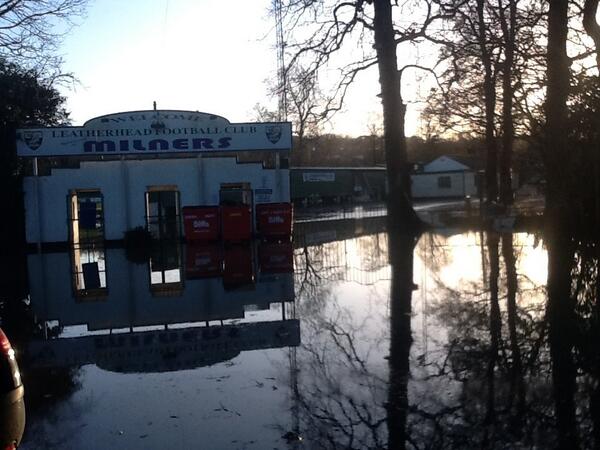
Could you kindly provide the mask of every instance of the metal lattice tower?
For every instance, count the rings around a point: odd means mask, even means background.
[[[282,3],[281,0],[273,0],[273,7],[275,15],[276,25],[276,36],[277,58],[277,80],[278,84],[277,88],[278,92],[278,118],[281,122],[287,120],[287,86],[285,64],[285,44],[283,30]]]

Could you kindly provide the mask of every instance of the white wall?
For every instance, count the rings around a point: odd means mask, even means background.
[[[209,158],[196,158],[82,162],[79,169],[53,169],[50,176],[26,177],[24,182],[27,243],[69,241],[68,195],[71,190],[84,189],[99,189],[104,197],[105,225],[105,238],[109,240],[122,239],[125,230],[145,225],[145,194],[148,186],[167,185],[176,185],[180,193],[181,207],[199,205],[216,205],[219,201],[220,183],[250,183],[252,189],[272,189],[272,196],[264,202],[290,202],[289,170],[263,169],[261,163],[237,164],[235,157]]]
[[[422,198],[454,198],[463,197],[467,195],[473,196],[477,194],[477,190],[475,182],[475,174],[472,172],[441,172],[428,174],[430,173],[413,174],[411,177],[411,189],[413,198],[417,199]],[[450,188],[440,188],[438,184],[438,177],[450,177]]]

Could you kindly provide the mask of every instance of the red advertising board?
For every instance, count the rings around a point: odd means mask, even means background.
[[[184,207],[183,211],[184,227],[185,237],[187,241],[213,241],[219,238],[219,206],[194,206],[192,207]]]
[[[260,204],[256,206],[257,231],[263,236],[267,237],[272,236],[290,236],[292,232],[292,219],[293,211],[291,203],[270,203],[266,204]]]

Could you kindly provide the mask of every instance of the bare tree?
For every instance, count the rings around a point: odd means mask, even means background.
[[[515,135],[531,132],[530,122],[535,118],[540,119],[539,103],[544,86],[545,54],[541,45],[546,30],[540,25],[544,17],[543,4],[526,0],[477,0],[457,5],[456,13],[447,20],[447,30],[443,35],[444,45],[441,50],[438,67],[439,79],[443,89],[433,91],[429,97],[426,112],[430,117],[439,116],[433,122],[440,130],[482,136],[485,143],[485,193],[488,201],[495,201],[498,197],[505,205],[512,202],[511,166]]]
[[[55,75],[61,61],[57,52],[62,39],[74,24],[74,20],[84,14],[88,0],[0,0],[0,58],[14,62],[23,67],[34,68],[40,73]]]
[[[487,36],[490,28],[485,19],[485,4],[484,0],[477,0],[476,9],[477,19],[474,27],[475,33],[479,46],[480,56],[484,71],[483,91],[485,110],[485,128],[486,154],[486,178],[487,200],[492,202],[496,199],[498,191],[497,186],[497,149],[495,137],[495,125],[494,116],[496,104],[494,58],[490,42]]]
[[[273,80],[267,80],[267,85],[270,95],[274,97],[285,98],[285,102],[280,100],[282,111],[274,111],[258,103],[253,107],[256,119],[262,121],[274,121],[287,120],[292,122],[294,133],[297,139],[294,143],[295,147],[295,156],[301,155],[300,160],[305,163],[309,161],[302,161],[302,156],[306,156],[305,147],[307,138],[315,138],[319,136],[326,117],[319,111],[325,101],[318,83],[317,74],[299,66],[293,66],[286,75],[285,83],[273,84]]]
[[[427,109],[428,115],[439,115],[437,122],[445,128],[482,135],[485,143],[485,192],[488,201],[495,201],[498,195],[498,151],[497,144],[498,124],[496,118],[496,111],[498,102],[497,83],[501,54],[496,17],[491,2],[484,0],[478,0],[469,2],[456,2],[456,14],[448,18],[448,31],[443,35],[444,45],[441,50],[439,64],[440,80],[444,89],[432,91]]]
[[[304,150],[305,141],[305,137],[314,137],[318,135],[324,118],[319,112],[319,108],[323,100],[318,84],[317,75],[303,68],[296,66],[288,73],[286,82],[287,100],[287,118],[293,122],[295,126],[295,131],[298,138],[297,144],[300,151]]]
[[[508,0],[508,5],[504,5],[502,0],[498,0],[498,9],[502,33],[504,54],[504,61],[502,67],[502,123],[503,127],[502,142],[502,147],[500,157],[500,200],[504,205],[512,204],[513,200],[511,171],[514,135],[513,106],[514,92],[513,75],[516,47],[517,11],[517,0]]]
[[[339,76],[322,109],[322,117],[329,117],[341,109],[349,88],[361,73],[377,65],[379,70],[384,129],[384,144],[387,167],[390,203],[388,212],[391,225],[413,228],[419,223],[412,207],[410,196],[410,167],[408,163],[404,125],[406,108],[401,93],[401,82],[402,66],[399,71],[397,49],[399,45],[419,42],[425,40],[436,41],[429,31],[432,25],[452,12],[430,1],[408,1],[401,4],[387,0],[364,0],[342,1],[312,0],[300,2],[293,0],[283,2],[282,15],[288,35],[286,47],[290,53],[288,68],[298,65],[304,66],[308,74],[315,74],[322,69],[335,67],[339,68]]]
[[[562,128],[568,117],[567,101],[569,92],[571,62],[567,54],[568,22],[568,0],[554,0],[549,3],[548,27],[546,119],[544,154],[547,182],[546,205],[546,236],[548,251],[548,279],[547,288],[548,296],[549,340],[553,364],[552,371],[553,375],[555,404],[559,434],[559,448],[578,448],[576,429],[576,407],[574,400],[576,370],[573,359],[572,351],[575,340],[574,315],[574,304],[571,292],[571,270],[574,253],[573,242],[571,237],[570,196],[569,176],[572,164],[566,134]]]

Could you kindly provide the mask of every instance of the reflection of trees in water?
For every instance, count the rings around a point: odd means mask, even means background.
[[[379,344],[383,336],[376,336],[363,330],[370,318],[366,317],[358,324],[349,312],[338,305],[335,299],[329,299],[333,303],[328,312],[303,322],[303,343],[298,352],[298,364],[300,368],[298,395],[300,425],[308,444],[316,448],[343,449],[383,448],[386,419],[385,404],[387,389],[384,367],[381,363]]]
[[[553,358],[553,368],[554,394],[557,413],[557,422],[561,445],[567,445],[571,448],[600,448],[600,351],[598,344],[600,337],[599,285],[600,249],[594,240],[574,240],[554,235],[555,241],[549,244],[550,272],[558,277],[553,286],[556,292],[562,290],[564,296],[549,295],[548,310],[550,329],[550,345]]]
[[[380,233],[369,237],[358,240],[358,252],[361,259],[361,266],[362,270],[373,272],[379,270],[387,265],[387,261],[388,253],[387,249],[388,243],[387,235],[384,233]]]
[[[297,249],[295,253],[295,263],[298,316],[302,318],[302,347],[297,350],[296,359],[300,371],[297,378],[296,405],[300,428],[308,448],[350,449],[385,448],[386,429],[387,371],[383,356],[387,354],[388,330],[380,325],[388,320],[387,313],[382,317],[381,305],[386,305],[387,299],[379,297],[377,290],[368,289],[368,298],[352,300],[360,302],[360,308],[351,307],[333,289],[335,282],[343,280],[370,285],[381,276],[370,276],[388,265],[387,240],[384,235],[374,235]]]
[[[580,336],[577,340],[576,355],[584,381],[584,386],[588,389],[590,423],[586,424],[591,430],[590,434],[593,438],[594,448],[600,448],[600,349],[598,345],[600,341],[600,286],[598,282],[600,274],[600,248],[597,243],[595,245],[588,242],[580,242],[575,255],[573,295],[577,302],[577,315],[581,318],[579,326]]]
[[[309,448],[468,448],[600,448],[600,326],[598,249],[595,245],[578,243],[571,254],[550,255],[550,264],[560,262],[568,268],[567,291],[560,305],[546,302],[545,287],[539,286],[519,269],[528,252],[521,236],[486,234],[477,243],[480,247],[480,280],[466,278],[460,283],[446,286],[440,274],[453,260],[452,250],[441,236],[423,235],[414,254],[426,266],[428,282],[423,286],[429,305],[421,308],[429,315],[429,346],[413,339],[412,331],[419,322],[419,306],[412,309],[407,289],[412,261],[396,252],[399,270],[392,270],[389,317],[381,319],[374,311],[357,312],[346,308],[330,291],[320,299],[320,307],[303,317],[303,346],[298,352],[298,398],[301,429]],[[320,278],[320,286],[327,285],[327,279]]]
[[[451,254],[446,249],[448,241],[448,237],[432,233],[429,233],[422,235],[415,249],[415,256],[421,260],[432,274],[438,274],[441,272],[441,268],[448,265],[451,259]]]
[[[600,432],[598,380],[599,369],[598,334],[598,260],[595,246],[576,245],[574,250],[570,241],[549,244],[550,289],[555,289],[554,301],[531,302],[532,295],[540,294],[541,289],[516,270],[520,257],[511,235],[501,235],[501,259],[500,261],[494,236],[488,236],[482,266],[486,267],[487,279],[479,288],[465,285],[462,293],[455,288],[446,288],[446,300],[438,302],[432,310],[436,318],[448,331],[448,356],[444,368],[446,374],[459,374],[462,382],[462,408],[472,417],[484,417],[480,423],[483,435],[477,437],[477,427],[473,426],[473,441],[485,446],[503,442],[509,445],[530,445],[569,448],[598,448]],[[498,338],[498,309],[494,306],[497,297],[500,308],[500,333]],[[491,366],[495,366],[492,377]],[[484,377],[484,366],[488,369]]]
[[[454,435],[457,430],[472,445],[488,447],[502,443],[506,445],[551,445],[551,438],[545,430],[551,429],[551,403],[547,397],[549,387],[546,382],[550,368],[545,347],[545,319],[542,302],[525,301],[520,304],[519,300],[530,300],[531,292],[523,293],[521,287],[529,285],[528,290],[539,292],[539,287],[531,286],[528,280],[517,273],[519,254],[515,253],[513,235],[500,236],[490,233],[482,241],[482,280],[456,288],[447,288],[437,279],[437,288],[442,293],[430,310],[447,334],[447,343],[442,345],[448,354],[437,375],[458,381],[461,399],[453,418],[461,417],[463,429],[451,426],[447,431]]]
[[[323,297],[322,308],[303,315],[303,344],[298,353],[299,379],[298,398],[301,429],[311,448],[462,448],[510,445],[517,443],[551,446],[553,437],[546,432],[552,424],[552,405],[547,378],[549,371],[547,353],[544,349],[544,316],[539,304],[519,306],[520,286],[527,285],[516,271],[518,257],[512,245],[512,236],[495,236],[484,245],[486,280],[451,288],[436,283],[440,301],[429,310],[445,330],[431,355],[422,355],[413,346],[411,317],[412,269],[412,253],[400,250],[395,253],[396,265],[392,275],[389,324],[390,334],[371,312],[360,315],[343,307],[334,296]],[[439,272],[451,257],[439,250],[444,246],[437,246],[435,252],[428,253],[428,259]],[[390,342],[387,371],[382,356],[386,355],[384,342]],[[422,256],[429,249],[419,246],[415,253]],[[405,249],[410,245],[400,242],[399,246]]]
[[[382,275],[379,271],[387,266],[388,262],[387,245],[387,239],[385,234],[380,233],[346,240],[336,241],[315,245],[307,245],[294,251],[294,264],[296,276],[297,296],[317,285],[322,285],[334,281],[352,281],[366,286],[388,278],[388,274]]]

